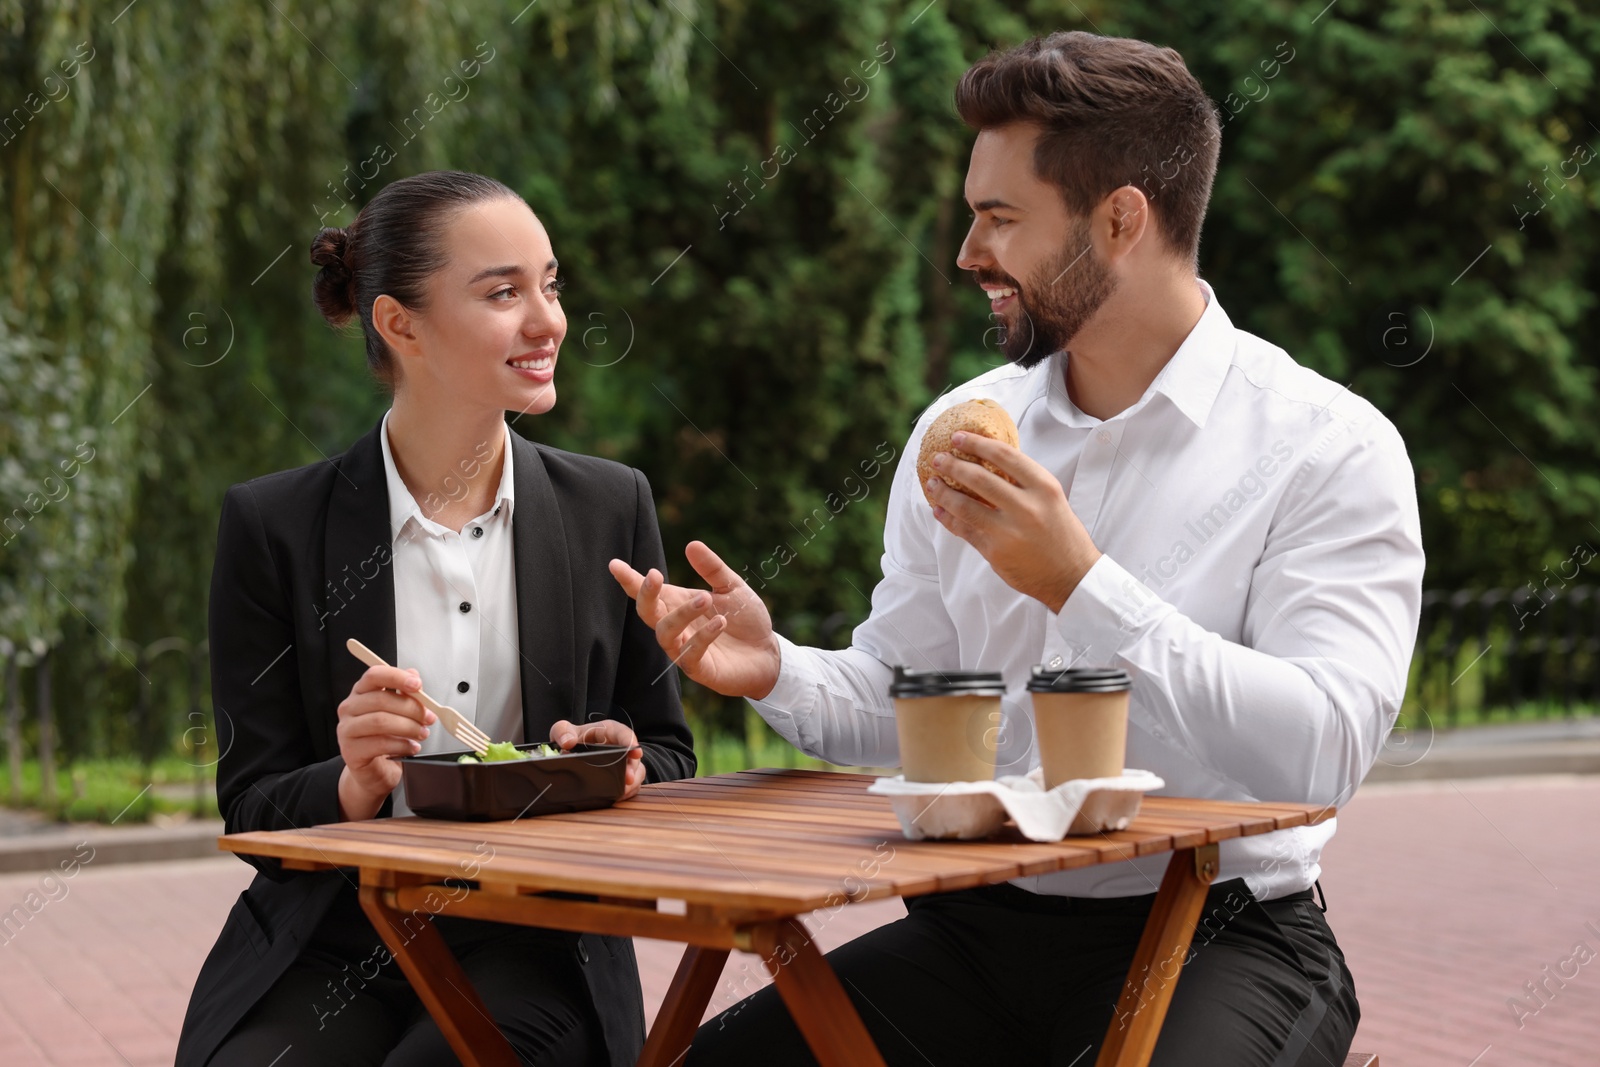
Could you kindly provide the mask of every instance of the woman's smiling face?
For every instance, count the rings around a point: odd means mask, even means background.
[[[536,415],[551,410],[557,397],[553,377],[559,348],[568,327],[558,294],[557,264],[547,232],[531,210],[521,199],[504,198],[473,204],[453,214],[440,236],[447,264],[429,278],[426,310],[413,323],[420,359],[406,360],[404,388],[418,387],[469,407],[480,405]]]

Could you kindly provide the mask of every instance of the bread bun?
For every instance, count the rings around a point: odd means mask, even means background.
[[[982,398],[954,405],[939,415],[930,426],[922,440],[917,463],[918,479],[928,497],[927,480],[937,475],[950,487],[984,503],[988,503],[947,474],[937,471],[932,464],[933,455],[942,451],[965,461],[979,463],[995,474],[1015,484],[1015,480],[993,465],[971,454],[952,449],[950,442],[953,434],[959,431],[979,434],[1016,447],[1020,444],[1016,425],[1003,407],[993,400]]]

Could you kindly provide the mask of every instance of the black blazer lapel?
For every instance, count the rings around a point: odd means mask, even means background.
[[[336,707],[367,668],[347,650],[346,641],[353,636],[391,664],[395,662],[397,645],[392,562],[393,535],[390,526],[387,481],[379,434],[382,430],[382,420],[335,461],[342,475],[334,480],[327,518],[324,559],[325,584],[319,597],[327,672],[331,687],[330,702]],[[322,717],[326,745],[337,753],[336,716]]]
[[[582,694],[575,692],[575,658],[573,640],[574,600],[567,538],[559,503],[538,448],[513,431],[509,436],[514,457],[515,505],[513,511],[513,535],[520,659],[520,679],[526,741],[545,741],[554,722],[582,715]]]

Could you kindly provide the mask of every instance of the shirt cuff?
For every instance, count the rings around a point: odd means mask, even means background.
[[[751,703],[790,713],[800,710],[803,703],[808,703],[815,690],[815,680],[809,676],[803,665],[804,650],[780,634],[775,634],[780,648],[780,672],[775,686],[767,696]]]
[[[1073,654],[1071,660],[1073,666],[1113,666],[1118,654],[1133,637],[1161,617],[1175,610],[1108,555],[1101,554],[1063,605],[1056,619],[1058,631]]]

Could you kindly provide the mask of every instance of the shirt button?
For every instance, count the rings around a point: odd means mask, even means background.
[[[1110,443],[1112,439],[1112,434],[1107,430],[1103,429],[1098,432],[1097,438],[1101,444]]]
[[[471,611],[471,604],[464,601],[460,603],[459,608],[460,612],[465,614]]]
[[[481,527],[474,527],[472,533],[472,537],[478,538],[483,536],[483,531]]]
[[[1058,655],[1054,656],[1048,661],[1047,666],[1050,669],[1058,669],[1062,667],[1064,663],[1063,657]]]
[[[459,693],[465,693],[469,691],[470,685],[467,681],[463,680],[458,683],[457,688]]]
[[[586,946],[580,937],[576,944],[576,950],[580,963],[585,964],[589,963],[589,954]]]

